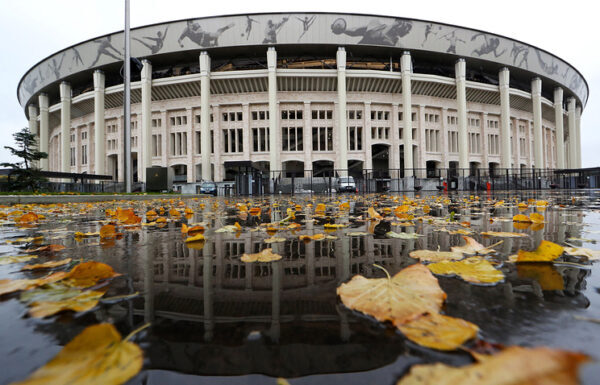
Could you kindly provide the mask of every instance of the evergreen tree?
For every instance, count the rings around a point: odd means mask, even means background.
[[[33,191],[39,189],[40,183],[45,181],[46,179],[40,175],[40,169],[36,166],[40,160],[48,157],[47,153],[38,151],[36,138],[26,127],[13,135],[16,145],[15,147],[7,146],[3,147],[10,151],[12,155],[22,159],[22,162],[12,163],[1,163],[0,166],[7,167],[11,170],[8,177],[9,189],[13,191],[29,190]]]

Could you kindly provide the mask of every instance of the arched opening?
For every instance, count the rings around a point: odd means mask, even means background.
[[[312,164],[313,172],[313,176],[316,177],[333,177],[334,175],[334,163],[331,161],[323,160],[319,160],[321,161],[314,161]]]
[[[355,180],[360,179],[362,178],[363,174],[364,162],[360,160],[348,160],[348,175],[354,177]]]
[[[472,176],[477,176],[478,170],[480,166],[480,163],[478,162],[473,161],[469,163],[469,175]]]
[[[449,164],[448,174],[448,178],[453,178],[458,177],[458,162],[456,161],[450,161]]]
[[[111,175],[114,181],[118,181],[118,157],[117,153],[112,155],[107,156],[106,169],[106,174]]]
[[[440,173],[439,166],[440,162],[433,160],[428,160],[430,161],[426,161],[426,177],[429,178],[438,178],[440,177]]]
[[[282,163],[282,167],[284,172],[284,178],[290,178],[294,177],[295,178],[304,177],[304,162],[298,161],[292,160],[294,161],[286,161]]]
[[[208,181],[215,181],[214,172],[214,164],[211,164],[211,175],[207,178],[203,178],[202,173],[202,164],[197,164],[195,165],[196,173],[196,182],[200,182],[205,180]]]
[[[489,176],[492,177],[493,177],[496,175],[499,164],[495,162],[489,162],[488,167]]]

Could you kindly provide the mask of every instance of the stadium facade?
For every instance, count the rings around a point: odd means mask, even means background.
[[[192,183],[205,179],[220,181],[232,179],[236,165],[247,164],[281,178],[294,173],[337,171],[338,175],[365,170],[401,170],[403,176],[412,176],[416,170],[498,168],[564,169],[581,167],[580,119],[590,91],[584,78],[574,67],[551,53],[513,39],[473,29],[427,21],[372,15],[324,13],[275,13],[210,17],[163,23],[132,29],[132,56],[140,58],[144,67],[133,71],[131,137],[134,179],[144,181],[144,168],[158,165],[173,168],[176,181]],[[68,47],[35,64],[21,79],[16,93],[42,149],[50,154],[41,164],[42,170],[111,175],[123,181],[123,82],[121,76],[123,53],[123,32],[116,32]]]

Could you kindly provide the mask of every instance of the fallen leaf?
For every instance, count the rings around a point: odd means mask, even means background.
[[[64,250],[66,247],[62,245],[58,244],[52,244],[33,249],[28,249],[24,251],[27,252],[48,252],[46,251],[54,252]]]
[[[267,248],[258,253],[252,254],[248,254],[244,253],[241,258],[241,261],[249,263],[252,262],[269,262],[276,261],[282,259],[282,255],[274,254],[271,248]]]
[[[116,229],[115,225],[110,224],[106,224],[100,228],[99,234],[101,239],[107,239],[112,238],[116,236]]]
[[[71,262],[72,258],[67,258],[62,260],[56,261],[51,261],[45,262],[40,264],[26,265],[21,268],[21,270],[27,270],[44,269],[57,267],[65,265]]]
[[[543,240],[535,251],[529,251],[519,250],[517,255],[510,256],[509,259],[510,262],[548,262],[552,261],[561,256],[564,250],[563,247],[550,241]]]
[[[0,265],[5,265],[9,264],[18,263],[29,261],[29,260],[38,258],[37,256],[33,255],[24,255],[20,256],[10,256],[0,257]]]
[[[271,237],[266,239],[265,238],[264,243],[270,244],[268,243],[276,243],[285,242],[286,240],[286,238],[278,237]]]
[[[371,220],[382,220],[383,218],[373,207],[369,207],[367,211],[368,215]]]
[[[30,213],[24,214],[17,219],[16,222],[21,224],[37,222],[38,220],[38,215],[32,212],[28,212]]]
[[[42,318],[50,316],[62,311],[70,310],[76,312],[81,312],[90,310],[98,304],[99,300],[105,293],[105,291],[83,291],[66,286],[60,285],[56,285],[49,288],[37,288],[32,291],[21,294],[21,300],[29,304],[29,315],[36,318]]]
[[[414,250],[409,253],[409,256],[422,262],[433,262],[446,261],[459,260],[464,258],[464,255],[462,253],[450,251],[443,251],[421,250]]]
[[[350,237],[355,236],[365,236],[369,235],[368,233],[364,232],[349,232],[345,234]]]
[[[527,237],[528,235],[524,233],[508,232],[504,232],[488,231],[486,232],[481,232],[480,234],[484,236],[497,237],[512,238]]]
[[[513,222],[531,223],[533,221],[526,215],[522,214],[518,214],[514,216],[513,217]]]
[[[569,255],[574,256],[583,256],[587,257],[589,261],[599,260],[600,258],[600,251],[592,250],[588,248],[566,247],[564,247],[564,251]]]
[[[455,275],[459,276],[465,281],[478,284],[494,284],[503,281],[504,277],[503,273],[495,268],[490,262],[480,257],[475,256],[459,261],[443,261],[431,264],[427,266],[434,274],[443,275]]]
[[[16,291],[27,290],[40,286],[47,284],[53,283],[62,280],[69,274],[65,272],[56,272],[42,278],[36,279],[27,279],[11,280],[7,279],[3,280],[0,280],[0,295],[11,293]]]
[[[544,223],[544,216],[541,214],[537,213],[533,213],[530,215],[530,219],[532,223],[537,224]]]
[[[191,236],[189,237],[184,240],[185,243],[204,242],[205,242],[205,238],[203,234],[197,234],[193,236]]]
[[[341,284],[337,289],[337,293],[346,307],[369,315],[382,322],[391,321],[397,324],[404,323],[427,312],[433,312],[438,313],[446,297],[445,293],[440,287],[437,280],[425,265],[416,264],[403,269],[392,277],[368,279],[360,275],[355,275],[349,282]]]
[[[90,326],[85,329],[71,341],[48,363],[34,372],[25,381],[14,383],[14,385],[53,384],[94,384],[115,385],[124,383],[133,377],[141,370],[143,362],[143,353],[137,345],[128,341],[131,335],[122,340],[120,335],[113,325],[105,323]]]
[[[396,325],[401,332],[410,340],[420,345],[430,348],[441,350],[455,350],[469,340],[475,338],[479,330],[478,326],[462,319],[451,317],[437,313],[426,313],[405,323]]]
[[[583,363],[590,359],[584,354],[542,347],[538,348],[525,348],[514,346],[508,348],[477,363],[457,368],[440,363],[413,366],[408,374],[399,380],[396,385],[527,385],[531,384],[542,385],[574,385],[578,384],[577,368]]]
[[[111,266],[100,262],[91,261],[78,264],[72,269],[65,278],[64,283],[69,286],[84,288],[93,286],[100,281],[101,281],[122,275],[115,272]]]
[[[471,237],[466,236],[462,236],[463,240],[465,240],[465,245],[459,246],[455,246],[451,247],[451,251],[470,255],[477,254],[486,255],[495,252],[495,250],[491,248],[499,243],[486,247],[484,246]]]
[[[517,273],[519,278],[533,279],[538,282],[542,290],[550,291],[553,290],[564,290],[564,281],[562,275],[556,270],[552,264],[542,263],[519,263],[517,266]]]

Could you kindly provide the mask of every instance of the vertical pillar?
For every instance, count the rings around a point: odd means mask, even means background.
[[[414,154],[413,157],[417,159],[414,166],[422,172],[417,172],[417,177],[424,177],[422,170],[426,167],[426,162],[425,157],[426,149],[425,128],[424,124],[425,120],[425,106],[421,103],[418,107],[418,116],[419,128],[416,132],[416,136],[412,138],[414,144],[415,140],[418,144],[416,148],[416,157]]]
[[[576,135],[575,148],[576,152],[575,153],[575,163],[577,168],[582,168],[581,157],[581,116],[582,110],[581,106],[577,106],[575,114],[576,121],[575,128]]]
[[[60,85],[61,115],[61,165],[60,170],[63,172],[70,172],[70,137],[71,103],[71,89],[70,84],[66,82],[62,82]]]
[[[210,126],[210,75],[211,63],[209,55],[206,51],[202,51],[199,58],[200,64],[201,88],[201,116],[200,120],[201,126],[201,168],[202,172],[201,177],[202,180],[211,180],[211,149]]]
[[[194,137],[193,122],[194,116],[192,107],[188,107],[186,110],[187,122],[185,134],[185,143],[181,144],[187,148],[185,152],[186,156],[187,178],[186,183],[192,183],[196,182],[196,168],[194,162],[194,152],[193,147]],[[147,147],[149,152],[151,149],[151,142],[149,137],[148,141],[148,145],[143,147],[145,152]],[[149,135],[151,135],[151,128],[149,128]],[[148,168],[151,164],[151,157],[149,157],[150,161]]]
[[[29,105],[28,108],[29,122],[28,120],[29,126],[29,130],[36,140],[38,144],[35,149],[39,149],[38,126],[37,116],[38,114],[37,107],[34,105]],[[32,166],[36,167],[40,167],[39,166],[36,161]]]
[[[468,137],[467,130],[466,94],[466,62],[463,58],[457,60],[455,67],[455,76],[457,92],[457,114],[458,136],[459,166],[460,169],[469,169]]]
[[[169,152],[168,143],[168,138],[169,132],[167,128],[168,127],[167,120],[167,113],[165,109],[160,112],[160,129],[161,139],[160,137],[161,143],[160,142],[161,150],[161,166],[168,167],[168,163],[167,160]]]
[[[348,163],[347,158],[348,146],[347,141],[348,137],[347,130],[347,121],[346,88],[346,52],[343,47],[339,47],[336,55],[338,100],[338,148],[338,153],[336,159],[337,163],[333,168],[340,170],[340,176],[347,176]]]
[[[304,128],[303,135],[304,157],[304,170],[312,170],[312,136],[311,113],[311,105],[309,101],[305,101],[303,106]],[[312,173],[305,172],[304,177],[311,177]]]
[[[370,118],[371,116],[371,101],[364,101],[364,114],[363,112],[364,125],[363,123],[364,129],[363,133],[365,156],[365,162],[363,166],[363,170],[368,170],[368,172],[372,172],[373,167],[372,158],[372,143],[371,145],[372,138],[371,129],[372,123]]]
[[[275,178],[279,177],[279,173],[275,174],[274,171],[280,172],[281,170],[280,154],[281,150],[280,130],[278,124],[278,113],[279,115],[277,100],[277,75],[276,71],[277,63],[277,53],[274,47],[269,47],[267,53],[268,81],[269,122],[269,134],[270,156],[270,179],[272,186]],[[271,188],[271,192],[273,192],[273,188]]]
[[[403,137],[404,159],[404,177],[413,177],[413,161],[412,126],[412,99],[411,78],[412,70],[411,55],[409,51],[404,51],[401,58],[402,97],[403,107]]]
[[[212,124],[212,128],[213,136],[212,140],[214,143],[214,154],[212,150],[213,145],[210,146],[211,158],[214,164],[213,169],[215,169],[210,171],[214,174],[214,181],[219,182],[223,181],[224,177],[224,169],[223,164],[221,160],[221,154],[224,154],[223,140],[222,137],[223,132],[220,127],[220,121],[221,114],[220,109],[220,105],[216,104],[210,106],[214,118]]]
[[[577,168],[576,157],[576,102],[574,97],[570,97],[568,100],[568,126],[569,134],[568,132],[569,142],[569,151],[568,168]]]
[[[400,161],[399,156],[400,158],[399,147],[400,143],[399,132],[399,122],[398,118],[399,112],[399,105],[395,102],[392,106],[391,144],[389,163],[389,169],[392,170],[399,170]],[[397,171],[395,171],[392,178],[399,178],[400,175],[396,176]]]
[[[105,134],[105,76],[103,72],[99,70],[93,72],[94,92],[94,170],[94,174],[103,175],[106,173],[105,167],[106,155],[105,147],[106,143]]]
[[[510,97],[509,93],[510,71],[505,67],[500,70],[499,75],[500,107],[501,106],[500,124],[501,128],[500,134],[501,140],[501,158],[500,167],[506,169],[511,168],[511,140],[510,117]]]
[[[480,130],[482,137],[482,150],[483,154],[482,159],[483,165],[482,163],[482,168],[489,171],[489,142],[487,121],[488,119],[488,112],[483,112],[480,116]]]
[[[558,87],[554,91],[554,98],[555,120],[556,141],[557,155],[557,168],[562,169],[566,168],[565,161],[564,135],[563,118],[563,92],[562,88]]]
[[[141,148],[138,149],[138,153],[141,152],[141,164],[138,173],[140,181],[146,182],[146,168],[152,167],[152,128],[151,123],[152,119],[151,104],[152,82],[152,64],[147,60],[143,60],[143,67],[141,73],[141,144]],[[191,127],[193,125],[193,121],[188,116],[188,123]],[[188,147],[189,154],[194,152]],[[187,132],[190,137],[190,132],[193,133],[193,129]],[[189,164],[188,166],[188,176],[190,173]]]
[[[542,121],[541,98],[541,90],[542,86],[541,79],[536,77],[532,81],[531,85],[532,93],[533,124],[534,128],[534,163],[536,168],[544,168],[543,159],[543,142]]]

